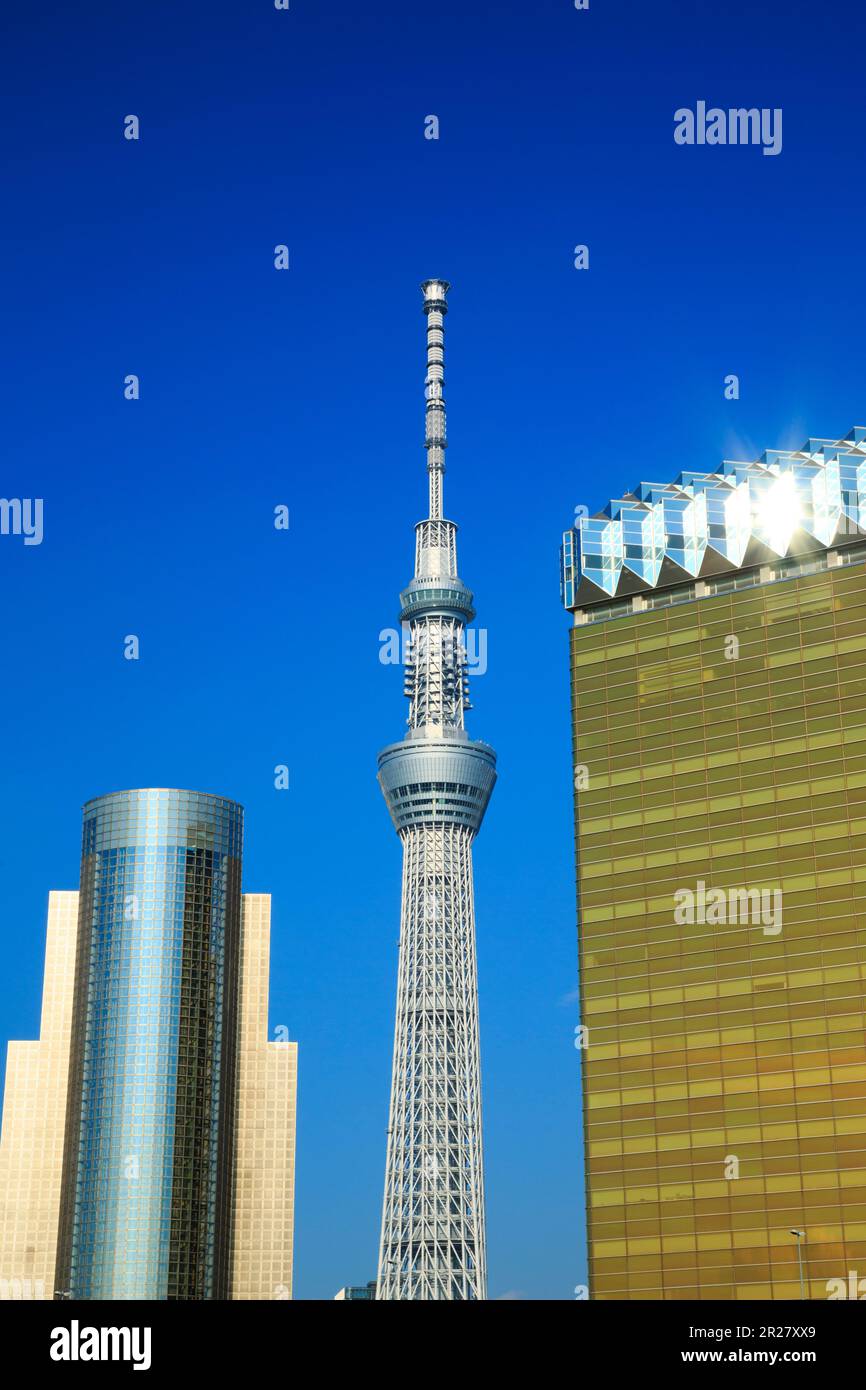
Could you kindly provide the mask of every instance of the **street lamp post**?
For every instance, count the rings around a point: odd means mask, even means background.
[[[802,1301],[806,1296],[805,1292],[804,1277],[802,1254],[802,1241],[805,1237],[805,1231],[795,1228],[790,1228],[790,1233],[796,1238],[797,1244],[800,1288],[800,1297]]]

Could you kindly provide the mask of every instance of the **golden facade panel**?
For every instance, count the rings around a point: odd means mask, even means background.
[[[571,656],[576,803],[582,1019],[589,1032],[583,1063],[591,1293],[601,1299],[798,1299],[798,1230],[808,1297],[828,1298],[828,1282],[866,1268],[866,1032],[866,563],[831,563],[791,579],[730,585],[730,591],[611,616],[573,628]]]

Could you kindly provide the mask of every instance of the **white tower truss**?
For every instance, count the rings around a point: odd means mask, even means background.
[[[402,902],[394,1054],[377,1298],[383,1300],[475,1300],[487,1298],[478,1015],[472,851],[496,777],[494,752],[487,744],[470,740],[463,723],[468,701],[465,627],[473,618],[472,595],[456,574],[456,525],[442,518],[442,488],[446,442],[444,386],[444,321],[448,283],[431,279],[422,285],[427,323],[426,436],[429,482],[429,516],[416,525],[415,576],[401,596],[401,622],[408,635],[405,693],[410,702],[407,734],[401,742],[386,747],[379,756],[379,781],[403,847]]]

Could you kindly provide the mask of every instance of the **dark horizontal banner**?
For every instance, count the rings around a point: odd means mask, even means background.
[[[385,1310],[324,1316],[324,1304],[311,1302],[235,1303],[0,1303],[0,1333],[8,1347],[13,1337],[22,1368],[61,1377],[110,1374],[239,1373],[260,1379],[263,1374],[286,1374],[299,1355],[317,1350],[322,1373],[347,1359],[347,1369],[357,1368],[367,1349],[382,1354],[384,1339],[418,1334],[414,1317],[445,1317],[444,1329],[469,1330],[479,1359],[507,1347],[530,1354],[538,1332],[568,1338],[577,1371],[583,1357],[612,1371],[668,1374],[674,1367],[700,1374],[705,1367],[810,1367],[826,1374],[851,1364],[862,1343],[863,1316],[850,1299],[825,1302],[726,1303],[574,1302],[570,1305],[527,1303],[515,1322],[500,1323],[496,1308],[440,1314],[415,1314]]]

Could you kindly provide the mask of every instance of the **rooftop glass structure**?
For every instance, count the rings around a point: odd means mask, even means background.
[[[725,461],[717,472],[681,471],[673,482],[642,482],[594,516],[582,517],[563,537],[561,590],[564,607],[571,609],[706,577],[715,577],[794,554],[799,555],[866,537],[866,427],[856,427],[840,440],[809,439],[798,451],[768,450],[753,462]]]

